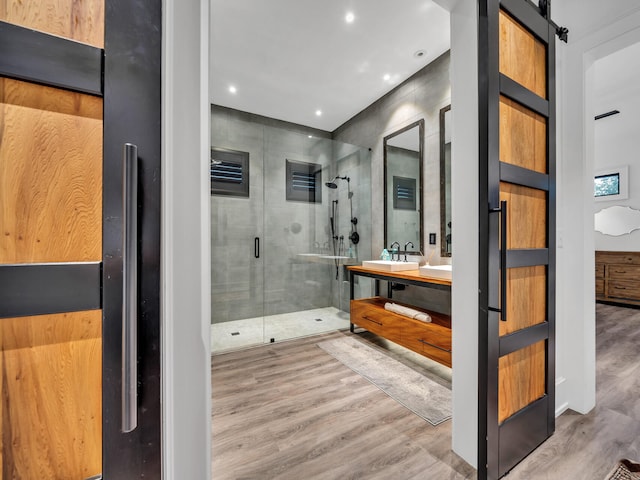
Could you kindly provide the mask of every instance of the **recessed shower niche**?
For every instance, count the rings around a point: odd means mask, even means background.
[[[349,327],[349,296],[345,265],[355,264],[371,257],[371,163],[368,149],[331,140],[328,133],[212,105],[212,150],[211,175],[216,183],[211,195],[212,351],[217,352]],[[248,196],[244,196],[240,187],[239,181],[248,187]],[[244,159],[249,159],[241,166],[229,165]],[[231,171],[226,179],[220,172]]]

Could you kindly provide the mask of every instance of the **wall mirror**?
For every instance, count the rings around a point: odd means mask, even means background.
[[[441,257],[451,257],[452,253],[451,244],[452,226],[451,203],[451,104],[440,110],[440,228],[441,250]]]
[[[389,248],[390,244],[397,241],[400,245],[400,250],[404,250],[406,244],[410,241],[413,246],[408,245],[407,254],[419,254],[424,251],[423,240],[423,164],[424,120],[419,120],[385,137],[383,141],[384,155],[384,237],[385,247]]]
[[[619,236],[629,234],[634,231],[640,229],[640,211],[627,206],[613,206],[601,210],[595,214],[594,219],[595,230],[603,234],[613,236]]]

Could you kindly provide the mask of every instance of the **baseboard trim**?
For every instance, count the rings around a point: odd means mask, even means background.
[[[569,409],[569,403],[567,402],[563,403],[563,404],[556,408],[555,413],[556,418],[563,414],[565,411]]]

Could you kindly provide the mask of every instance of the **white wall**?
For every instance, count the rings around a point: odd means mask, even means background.
[[[477,10],[476,1],[460,0],[451,12],[451,58],[452,172],[452,222],[455,227],[452,237],[452,263],[455,274],[452,286],[452,357],[453,370],[452,393],[453,403],[452,446],[454,451],[473,466],[477,467],[477,432],[478,414],[477,410],[478,388],[478,255],[479,221],[477,200],[479,195],[478,108],[477,27]]]
[[[617,109],[621,113],[594,122],[594,167],[596,171],[609,169],[625,165],[629,166],[628,173],[629,190],[627,199],[594,202],[594,212],[615,205],[627,206],[640,210],[640,66],[637,61],[640,57],[640,42],[594,62],[594,105],[596,113],[604,113]],[[640,229],[629,234],[618,236],[611,236],[595,231],[595,250],[636,251],[640,248]]]
[[[557,309],[556,408],[558,413],[567,407],[584,414],[595,406],[595,331],[593,195],[594,141],[593,66],[594,61],[640,40],[640,7],[636,0],[622,0],[605,4],[598,0],[566,0],[555,4],[552,16],[557,23],[570,29],[568,45],[559,44],[557,55],[558,117],[558,199]]]
[[[209,193],[208,176],[209,141],[208,66],[209,0],[163,0],[163,96],[162,241],[162,335],[163,479],[211,479],[211,422],[210,343]]]

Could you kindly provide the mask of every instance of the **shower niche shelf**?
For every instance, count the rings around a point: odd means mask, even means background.
[[[419,309],[431,317],[431,322],[425,322],[391,312],[385,309],[385,304],[392,300],[391,282],[398,284],[411,285],[441,290],[451,290],[451,280],[424,277],[419,274],[418,270],[398,272],[377,271],[369,268],[357,267],[348,267],[350,274],[350,306],[351,310],[350,319],[352,333],[356,325],[451,368],[451,316],[423,309]],[[373,278],[375,282],[375,296],[371,298],[354,299],[354,279],[357,275]],[[388,297],[380,297],[379,280],[388,281]],[[403,305],[412,308],[416,308],[409,305]]]

